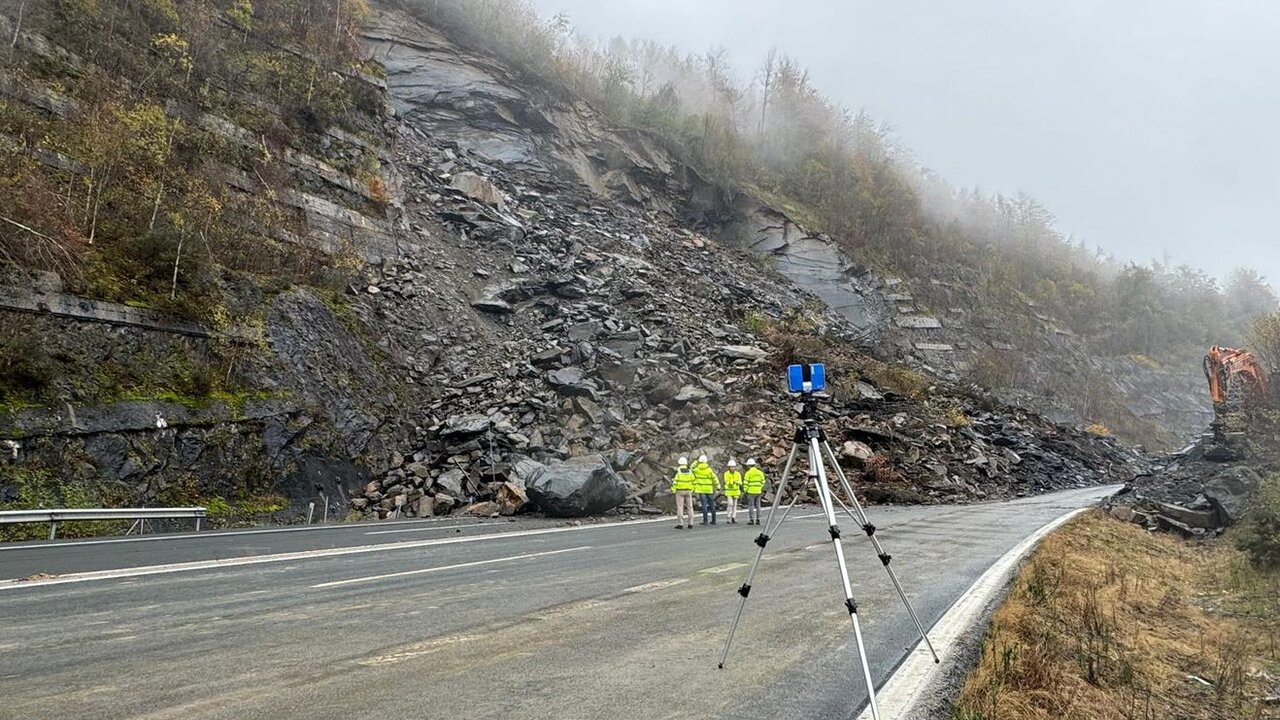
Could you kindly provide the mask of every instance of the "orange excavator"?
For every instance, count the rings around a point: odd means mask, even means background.
[[[1245,445],[1241,441],[1247,433],[1248,420],[1245,411],[1272,406],[1267,375],[1258,356],[1244,350],[1213,346],[1204,358],[1204,370],[1209,383],[1215,418],[1212,424],[1214,444],[1204,456],[1208,459],[1223,461],[1238,459]]]
[[[1214,346],[1209,351],[1204,360],[1204,370],[1210,386],[1210,393],[1216,414],[1243,409],[1253,409],[1267,406],[1270,399],[1267,375],[1260,360],[1250,351]]]

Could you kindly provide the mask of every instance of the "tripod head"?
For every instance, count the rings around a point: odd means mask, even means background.
[[[812,392],[801,393],[801,409],[799,415],[800,420],[806,425],[813,425],[821,422],[821,417],[816,396]]]

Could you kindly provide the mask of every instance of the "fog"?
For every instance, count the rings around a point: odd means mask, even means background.
[[[750,78],[761,58],[774,46],[809,68],[817,87],[852,109],[864,109],[890,126],[921,163],[957,185],[1010,194],[1024,192],[1042,201],[1056,215],[1061,230],[1126,260],[1189,263],[1221,276],[1234,266],[1249,265],[1280,282],[1280,235],[1275,207],[1280,198],[1280,42],[1280,3],[1228,0],[1210,3],[1175,0],[1112,2],[1097,0],[978,0],[966,3],[907,0],[533,0],[546,17],[565,11],[579,32],[592,37],[645,37],[700,53],[716,45],[726,48],[741,79]]]

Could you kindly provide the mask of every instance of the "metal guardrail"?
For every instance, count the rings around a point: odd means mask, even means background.
[[[49,540],[56,539],[56,535],[58,523],[71,521],[134,520],[134,524],[126,534],[130,534],[137,527],[140,533],[145,530],[146,520],[162,519],[189,518],[195,519],[195,529],[199,532],[202,519],[207,516],[207,509],[203,507],[184,508],[66,509],[40,509],[32,510],[0,511],[0,524],[32,523],[47,522],[51,524]]]

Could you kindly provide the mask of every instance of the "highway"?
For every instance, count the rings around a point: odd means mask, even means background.
[[[742,523],[675,531],[672,518],[575,525],[533,518],[516,522],[448,518],[367,525],[0,545],[0,719],[226,718],[395,719],[849,718],[866,703],[830,543],[816,508],[798,508],[769,546],[726,670],[715,668],[759,528]],[[1046,522],[1111,493],[1116,488],[1092,488],[998,504],[867,509],[926,626],[933,623],[992,563]],[[846,516],[841,523],[874,676],[883,683],[918,637],[869,544]]]

